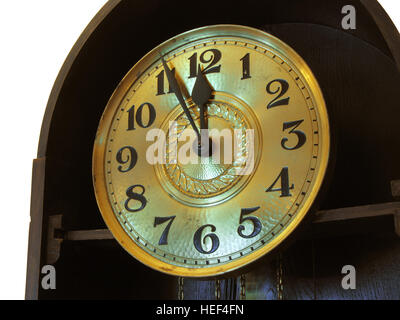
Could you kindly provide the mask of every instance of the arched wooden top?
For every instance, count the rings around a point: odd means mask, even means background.
[[[366,8],[374,20],[387,44],[390,50],[398,68],[400,71],[400,34],[396,27],[389,16],[377,0],[361,0],[361,2]]]
[[[71,50],[64,63],[56,79],[49,98],[45,112],[41,130],[37,157],[41,158],[46,156],[47,147],[51,124],[59,95],[63,87],[65,80],[71,69],[77,57],[93,33],[106,18],[117,6],[121,4],[125,0],[109,0],[92,20],[83,32]],[[361,3],[367,10],[376,24],[392,55],[400,71],[400,35],[395,26],[388,15],[377,0],[360,0]]]
[[[65,80],[76,58],[92,34],[96,29],[115,7],[119,5],[122,0],[109,0],[94,17],[82,33],[74,45],[67,57],[55,81],[47,104],[41,129],[37,158],[41,158],[46,156],[47,145],[51,122],[57,101],[59,95],[62,89]]]

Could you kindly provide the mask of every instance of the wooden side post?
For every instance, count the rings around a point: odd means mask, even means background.
[[[33,165],[32,185],[31,202],[31,217],[29,237],[26,287],[25,298],[28,300],[37,300],[38,298],[40,278],[42,235],[43,209],[44,197],[45,175],[45,158],[34,160]]]

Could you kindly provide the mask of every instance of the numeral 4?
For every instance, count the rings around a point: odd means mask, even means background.
[[[289,178],[289,169],[286,167],[284,167],[277,178],[273,183],[266,191],[267,192],[281,192],[281,196],[279,197],[288,197],[293,196],[290,194],[290,190],[294,189],[294,185],[293,183],[290,187]],[[277,184],[280,179],[280,183],[281,187],[279,188],[275,188],[274,190],[275,185]]]

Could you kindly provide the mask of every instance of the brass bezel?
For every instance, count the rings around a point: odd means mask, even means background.
[[[227,37],[232,36],[246,38],[261,42],[270,47],[280,54],[280,58],[295,68],[309,88],[314,102],[318,109],[318,113],[320,129],[320,152],[316,169],[317,175],[312,184],[307,198],[289,225],[278,236],[258,250],[238,259],[223,265],[201,268],[189,268],[171,265],[152,256],[135,244],[116,219],[108,197],[104,171],[105,163],[105,143],[114,115],[110,111],[112,106],[120,103],[128,89],[135,80],[137,75],[130,73],[123,79],[110,99],[100,122],[94,145],[93,158],[93,180],[97,202],[105,222],[117,241],[134,257],[146,265],[161,272],[172,275],[186,277],[208,277],[221,275],[241,268],[259,259],[280,245],[297,227],[311,208],[321,188],[328,165],[330,150],[330,138],[329,119],[323,95],[316,79],[311,70],[305,62],[294,50],[277,38],[263,31],[245,26],[231,25],[213,25],[186,32],[165,42],[154,49],[138,62],[135,66],[148,66],[160,59],[160,53],[167,55],[171,51],[189,42],[214,37]]]

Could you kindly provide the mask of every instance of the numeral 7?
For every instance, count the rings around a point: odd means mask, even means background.
[[[154,223],[154,227],[158,227],[157,226],[165,223],[168,221],[170,221],[162,234],[158,244],[161,245],[168,245],[168,235],[172,224],[176,216],[173,216],[169,217],[156,217]]]

